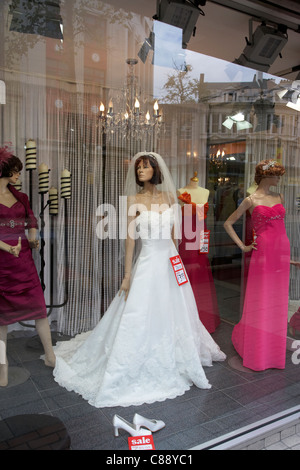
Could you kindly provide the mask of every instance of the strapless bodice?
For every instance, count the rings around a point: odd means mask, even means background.
[[[174,224],[174,212],[172,208],[169,208],[161,213],[154,211],[142,211],[136,218],[136,228],[138,236],[140,237],[142,241],[149,240],[162,240],[171,239],[171,231]]]
[[[253,228],[257,232],[265,227],[283,222],[285,217],[285,210],[284,206],[280,203],[281,204],[276,204],[270,207],[263,205],[259,205],[254,208],[251,215]]]

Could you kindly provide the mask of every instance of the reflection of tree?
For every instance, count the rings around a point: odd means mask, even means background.
[[[192,69],[191,66],[186,66],[185,70],[181,70],[175,67],[175,71],[173,75],[168,75],[168,79],[163,88],[168,92],[164,96],[164,101],[171,103],[191,103],[200,102],[203,98],[207,98],[209,95],[208,87],[207,86],[202,79],[191,78],[191,73]]]

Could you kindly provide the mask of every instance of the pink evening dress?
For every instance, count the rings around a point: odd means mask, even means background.
[[[199,317],[201,321],[209,333],[213,333],[220,324],[220,318],[215,287],[210,264],[207,253],[200,253],[199,249],[187,250],[187,244],[192,243],[195,239],[196,221],[196,217],[201,217],[206,219],[209,207],[208,203],[201,206],[191,202],[191,197],[188,193],[184,193],[178,198],[186,204],[182,208],[182,240],[179,246],[179,252],[187,273],[193,291],[197,306]],[[206,224],[204,219],[203,227],[206,231]],[[185,207],[188,203],[189,207]]]
[[[22,237],[22,248],[18,258],[7,252],[0,250],[0,326],[7,325],[22,321],[44,318],[47,316],[47,312],[43,292],[26,235],[25,230],[31,228],[37,228],[37,222],[30,207],[27,195],[17,191],[9,185],[9,190],[13,193],[17,200],[10,208],[0,203],[0,240],[13,246],[18,245],[18,238]]]
[[[261,371],[272,368],[285,369],[288,312],[290,259],[290,244],[286,232],[284,220],[285,216],[285,209],[282,204],[277,204],[272,207],[261,205],[255,207],[252,213],[252,225],[256,235],[257,249],[252,251],[247,281],[242,318],[234,328],[232,336],[232,341],[236,350],[243,360],[243,366],[256,371]]]

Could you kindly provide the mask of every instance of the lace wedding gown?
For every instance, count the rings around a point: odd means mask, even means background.
[[[127,300],[117,294],[103,317],[93,331],[80,334],[70,341],[58,343],[54,350],[57,358],[54,374],[55,379],[61,386],[79,393],[92,405],[96,407],[129,406],[160,401],[184,394],[193,383],[200,388],[207,389],[211,387],[206,377],[202,366],[211,366],[213,361],[221,361],[226,358],[200,321],[190,283],[178,286],[169,258],[178,254],[171,238],[171,228],[174,222],[174,210],[170,208],[161,214],[157,212],[149,211],[142,212],[136,219],[142,244],[141,251],[132,273],[132,282]]]

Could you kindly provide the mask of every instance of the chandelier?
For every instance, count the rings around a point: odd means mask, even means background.
[[[216,148],[216,147],[214,144],[211,148],[210,154],[209,155],[209,159],[210,163],[214,164],[215,166],[219,168],[220,167],[226,163],[225,156],[226,158],[226,153],[225,149]]]
[[[110,98],[107,111],[102,101],[99,107],[99,113],[98,117],[102,124],[102,128],[107,137],[110,137],[117,133],[121,133],[123,138],[132,139],[142,139],[150,135],[152,136],[159,132],[162,122],[162,114],[159,108],[157,99],[152,104],[148,103],[143,110],[141,105],[142,99],[137,77],[134,73],[134,66],[139,62],[135,59],[127,59],[126,62],[129,67],[126,82],[123,88],[121,97]]]

